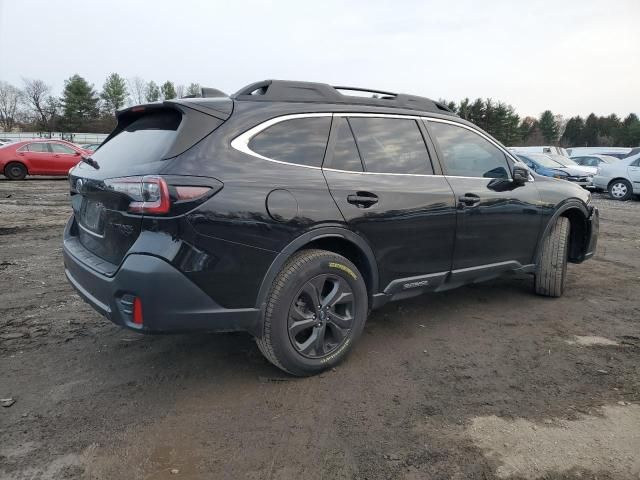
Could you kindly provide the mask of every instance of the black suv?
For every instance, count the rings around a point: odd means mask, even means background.
[[[344,358],[362,331],[369,311],[392,301],[431,291],[441,291],[511,272],[533,273],[537,294],[560,297],[564,287],[567,262],[580,263],[594,254],[598,231],[598,212],[590,203],[590,193],[568,182],[534,174],[493,138],[438,103],[423,97],[376,91],[364,90],[313,83],[272,80],[251,84],[230,97],[214,89],[203,89],[203,96],[137,106],[118,112],[118,125],[91,158],[86,158],[70,172],[72,215],[64,232],[64,259],[67,278],[83,298],[114,323],[142,332],[215,331],[246,331],[255,336],[260,350],[273,364],[295,375],[310,375],[332,366]]]

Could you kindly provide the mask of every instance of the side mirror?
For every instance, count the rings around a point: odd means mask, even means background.
[[[79,152],[75,151],[75,156],[79,156],[82,154]]]
[[[516,163],[513,168],[512,175],[513,183],[518,186],[524,185],[528,181],[529,177],[529,171],[527,167],[520,163]]]

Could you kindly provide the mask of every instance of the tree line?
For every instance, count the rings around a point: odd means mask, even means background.
[[[116,73],[112,73],[106,79],[100,91],[77,73],[65,80],[62,94],[58,97],[52,95],[52,87],[40,79],[23,78],[22,87],[17,87],[4,81],[0,81],[0,129],[7,131],[18,129],[25,131],[108,133],[116,126],[115,112],[127,106],[200,94],[201,89],[199,83],[191,83],[187,87],[167,81],[159,85],[153,81],[146,81],[138,76],[127,79]]]
[[[489,99],[477,99],[473,101],[466,98],[458,103],[439,100],[460,116],[484,129],[506,146],[555,145],[566,147],[591,146],[624,146],[631,147],[640,146],[640,120],[634,112],[622,119],[615,114],[605,116],[598,116],[591,112],[584,120],[580,115],[567,119],[546,109],[538,118],[528,116],[520,119],[511,105]]]
[[[105,80],[99,92],[81,76],[76,74],[65,80],[62,94],[59,98],[51,95],[51,86],[38,79],[24,79],[21,88],[0,80],[0,128],[8,132],[17,128],[27,131],[108,133],[115,125],[115,112],[126,106],[200,94],[200,84],[192,83],[186,87],[169,81],[160,84],[137,77],[126,79],[117,73],[112,73]],[[633,112],[623,119],[614,114],[599,117],[592,113],[584,119],[578,115],[567,119],[546,109],[538,118],[528,116],[521,118],[512,106],[489,98],[471,100],[467,97],[458,103],[441,100],[449,109],[482,128],[507,146],[522,145],[558,145],[567,147],[586,146],[640,146],[640,119]]]

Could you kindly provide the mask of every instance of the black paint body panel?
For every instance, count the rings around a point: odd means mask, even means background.
[[[229,100],[215,105],[196,99],[179,106],[184,110],[197,109],[198,115],[211,115],[212,131],[177,156],[142,165],[120,173],[80,166],[71,171],[70,182],[82,179],[95,187],[88,196],[103,197],[110,211],[105,228],[112,232],[104,242],[80,231],[77,218],[70,219],[65,236],[65,260],[71,282],[85,298],[104,298],[99,303],[109,305],[121,294],[115,279],[126,278],[123,288],[136,290],[135,282],[144,277],[143,260],[154,257],[141,295],[170,309],[166,294],[153,294],[154,270],[164,281],[174,275],[181,292],[198,291],[212,302],[196,294],[203,313],[188,321],[186,314],[175,314],[176,324],[157,307],[158,330],[245,330],[260,335],[260,313],[271,283],[288,256],[309,242],[328,237],[347,242],[362,254],[370,278],[372,306],[431,290],[441,290],[506,271],[518,269],[533,270],[539,246],[550,221],[563,205],[581,212],[586,218],[593,218],[588,193],[570,183],[533,174],[534,180],[519,187],[498,191],[489,187],[489,179],[445,177],[436,150],[423,131],[435,175],[397,175],[357,173],[305,167],[265,160],[231,148],[232,139],[267,120],[283,115],[322,112],[421,115],[414,110],[357,105]],[[156,217],[130,215],[117,199],[101,192],[101,182],[113,175],[160,175],[179,185],[182,176],[192,183],[200,178],[223,186],[211,196],[186,212]],[[363,209],[347,202],[347,196],[361,191],[375,193],[379,202]],[[457,199],[468,192],[480,196],[480,203],[473,207],[461,207]],[[450,120],[475,128],[467,121],[427,111],[422,116]],[[597,211],[588,234],[594,249],[597,236]],[[77,217],[81,198],[72,191],[72,203]],[[125,263],[134,273],[124,275]],[[130,326],[118,316],[117,323]],[[582,260],[593,254],[585,251]]]

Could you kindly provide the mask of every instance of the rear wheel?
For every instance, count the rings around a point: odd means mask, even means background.
[[[540,295],[552,297],[559,297],[563,294],[566,278],[568,248],[570,228],[570,223],[568,218],[564,217],[559,217],[551,229],[550,233],[544,240],[540,257],[537,271],[535,275],[535,292]]]
[[[367,316],[368,302],[366,286],[358,269],[346,258],[331,252],[316,249],[297,252],[285,265],[274,281],[266,306],[262,338],[257,339],[258,347],[267,359],[282,370],[297,376],[313,375],[338,364],[347,354],[362,331]]]
[[[26,177],[27,173],[26,167],[22,164],[18,162],[11,162],[6,165],[4,170],[4,174],[8,179],[13,180],[22,180]]]
[[[613,181],[609,185],[608,190],[610,195],[613,199],[622,201],[627,200],[631,197],[633,192],[631,183],[624,179],[618,179]]]

